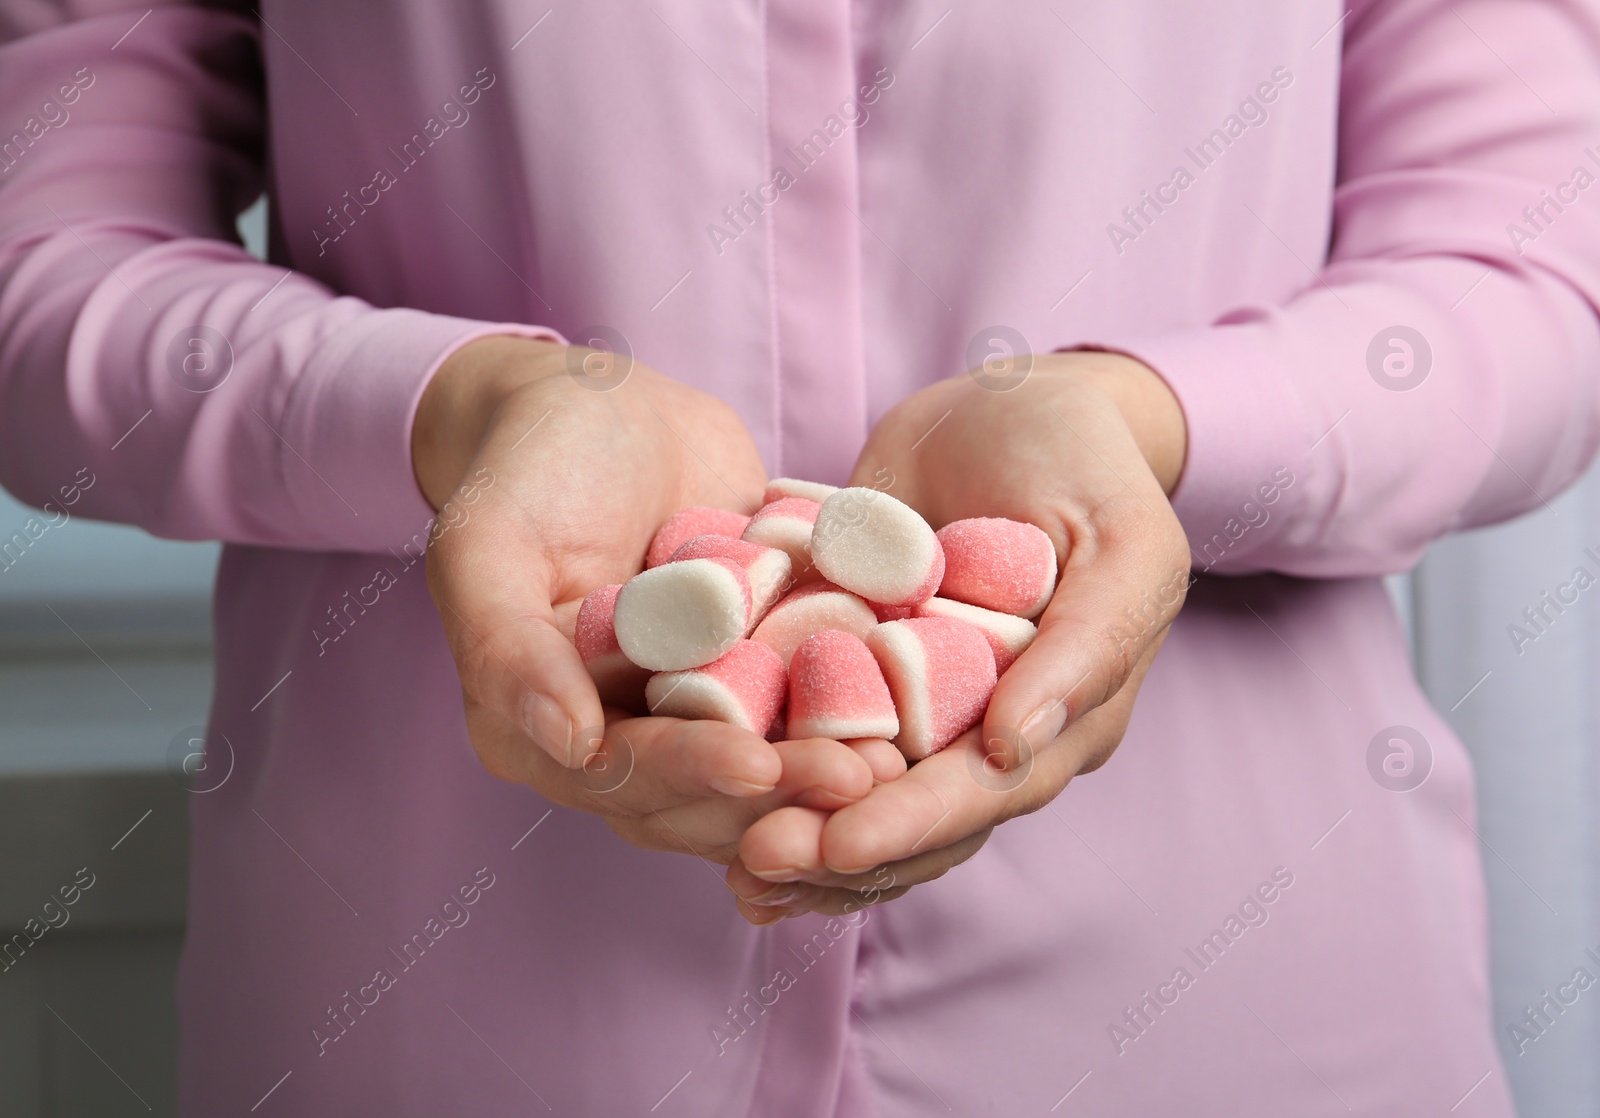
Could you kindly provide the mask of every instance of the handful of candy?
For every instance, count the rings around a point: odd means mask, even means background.
[[[646,570],[624,584],[601,587],[584,599],[576,622],[575,644],[606,702],[636,709],[642,704],[654,715],[723,721],[771,738],[890,739],[910,761],[935,753],[982,719],[998,678],[1034,639],[1036,618],[1055,591],[1056,548],[1037,526],[994,517],[955,521],[937,532],[912,508],[881,491],[779,479],[768,486],[763,507],[750,517],[708,507],[682,510],[660,527],[646,556]]]

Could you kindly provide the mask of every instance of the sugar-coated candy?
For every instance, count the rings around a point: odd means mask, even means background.
[[[800,497],[780,498],[765,505],[752,516],[742,535],[746,541],[783,550],[790,556],[794,576],[799,581],[821,577],[814,573],[810,549],[812,532],[820,507],[818,502]]]
[[[712,507],[690,507],[675,513],[659,528],[647,552],[645,565],[647,569],[659,566],[669,561],[672,553],[689,540],[697,536],[712,535],[740,538],[751,518],[738,513]]]
[[[790,662],[787,735],[793,739],[820,737],[842,740],[861,738],[895,738],[900,731],[896,708],[881,668],[862,638],[847,632],[829,629],[810,635],[798,646]]]
[[[642,693],[649,673],[627,659],[616,640],[613,622],[615,603],[621,584],[599,587],[584,598],[577,615],[574,642],[604,704],[633,707]]]
[[[791,560],[787,553],[779,549],[741,540],[713,535],[693,537],[672,553],[671,561],[705,558],[722,558],[735,562],[743,568],[750,583],[752,595],[751,624],[758,622],[779,599],[791,584]]]
[[[969,624],[943,617],[917,617],[880,624],[867,634],[866,641],[887,680],[901,726],[895,743],[910,760],[916,761],[940,750],[982,718],[997,681],[995,657],[984,634]]]
[[[829,583],[818,581],[789,593],[776,604],[751,634],[751,638],[771,646],[785,663],[789,663],[796,648],[808,637],[823,630],[836,629],[862,637],[879,622],[871,607],[860,598]]]
[[[728,559],[705,558],[672,562],[644,571],[624,584],[615,601],[614,626],[618,646],[632,663],[652,671],[677,671],[706,665],[727,653],[748,629],[752,606],[751,582],[740,565]]]
[[[769,482],[762,506],[752,517],[709,507],[684,508],[659,528],[648,550],[645,570],[627,582],[596,589],[578,606],[573,641],[605,704],[678,717],[726,721],[772,739],[827,736],[878,754],[874,780],[892,780],[912,763],[941,749],[981,720],[998,680],[1038,636],[1034,621],[1053,595],[1059,562],[1049,535],[1033,525],[994,517],[959,520],[936,532],[915,510],[876,488],[844,488],[782,477]]]
[[[819,504],[839,488],[830,485],[790,478],[777,478],[769,481],[763,499],[763,504],[769,504],[785,498],[803,498]]]
[[[613,622],[615,601],[623,585],[613,584],[598,588],[585,597],[580,607],[575,624],[574,643],[581,658],[587,663],[613,654],[620,655],[621,651],[615,637]]]
[[[839,490],[822,503],[811,537],[811,558],[824,578],[872,602],[890,606],[914,606],[935,595],[945,572],[945,561],[940,541],[926,521],[913,509],[893,497],[873,489],[856,487]]]
[[[763,643],[741,639],[725,654],[709,664],[685,670],[664,672],[652,676],[646,687],[646,702],[652,715],[689,719],[721,721],[764,736],[776,721],[786,695],[787,671],[778,656]]]
[[[1034,525],[1002,518],[974,518],[952,522],[937,532],[945,557],[944,575],[938,590],[939,596],[1030,619],[1044,610],[1056,588],[1057,554],[1049,535]]]
[[[995,657],[997,673],[1003,673],[1031,643],[1037,634],[1037,628],[1034,623],[1024,618],[936,596],[916,608],[916,617],[943,617],[967,623],[980,630],[988,640]]]

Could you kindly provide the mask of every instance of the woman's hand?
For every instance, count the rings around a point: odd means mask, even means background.
[[[1125,356],[1085,352],[1031,356],[1031,373],[1009,391],[993,391],[997,377],[976,373],[935,384],[895,406],[874,429],[854,471],[857,485],[892,476],[889,492],[918,509],[936,526],[967,517],[1001,516],[1036,524],[1052,536],[1062,560],[1060,581],[1031,648],[1001,677],[982,726],[851,805],[832,812],[799,805],[779,808],[750,826],[727,878],[747,918],[764,924],[793,911],[841,912],[899,895],[914,884],[936,878],[977,851],[995,825],[1048,804],[1073,777],[1103,765],[1122,739],[1140,683],[1181,604],[1188,584],[1189,547],[1167,500],[1182,468],[1186,434],[1178,401],[1154,371]]]
[[[531,785],[557,803],[602,814],[619,834],[642,846],[689,851],[727,863],[750,822],[783,803],[839,808],[872,787],[869,764],[844,744],[820,740],[771,745],[759,736],[719,723],[607,715],[571,639],[577,609],[587,592],[637,573],[656,527],[682,507],[706,504],[750,513],[759,505],[767,479],[757,451],[737,416],[721,402],[625,358],[595,350],[497,335],[470,343],[446,360],[423,394],[413,429],[413,463],[422,492],[441,512],[428,550],[427,577],[460,675],[470,739],[484,767],[499,778]]]

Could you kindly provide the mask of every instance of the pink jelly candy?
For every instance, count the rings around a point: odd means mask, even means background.
[[[1046,533],[1034,525],[1001,518],[976,518],[951,522],[937,533],[945,555],[945,569],[938,593],[942,597],[1025,618],[1036,617],[1048,603],[1056,586],[1057,560],[1054,544]]]
[[[887,681],[901,725],[895,743],[909,760],[918,760],[938,751],[982,719],[997,680],[994,655],[983,632],[966,623],[942,617],[922,617],[881,623],[865,638]]]
[[[772,650],[757,641],[739,640],[727,653],[709,664],[685,670],[665,672],[652,676],[646,687],[646,701],[651,713],[658,716],[721,721],[764,736],[776,721],[785,698],[787,673],[783,663]]]
[[[658,530],[647,552],[645,565],[647,569],[659,566],[669,561],[672,553],[690,539],[703,535],[716,535],[739,539],[751,519],[741,514],[711,507],[691,507],[682,510],[670,517]]]
[[[873,654],[858,636],[838,630],[825,630],[807,637],[797,648],[790,663],[789,681],[788,736],[792,739],[822,737],[843,740],[871,737],[893,739],[900,733],[900,726],[889,688]]]

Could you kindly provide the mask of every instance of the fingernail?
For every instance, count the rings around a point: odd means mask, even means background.
[[[833,873],[844,876],[858,876],[871,870],[879,863],[869,863],[861,866],[841,866],[830,864],[826,867]]]
[[[747,907],[753,916],[751,922],[758,926],[765,926],[776,923],[791,914],[788,910],[780,908],[770,909],[752,905],[747,903]]]
[[[572,736],[571,722],[561,707],[550,699],[536,692],[529,692],[522,704],[522,721],[525,732],[553,758],[565,766],[572,767],[575,759],[571,756]]]
[[[768,870],[761,870],[750,868],[750,872],[755,876],[769,882],[786,883],[797,881],[802,877],[802,871],[795,867],[776,867]]]
[[[741,798],[747,798],[772,792],[775,786],[769,785],[765,786],[733,778],[713,777],[708,782],[712,788],[723,794]]]
[[[791,905],[801,897],[803,890],[799,885],[785,885],[768,890],[753,898],[749,898],[750,904],[768,907],[786,907]]]
[[[1054,699],[1040,706],[1025,720],[1020,730],[1020,734],[1029,747],[1036,749],[1046,746],[1061,732],[1066,720],[1067,710],[1065,702],[1060,699]]]

